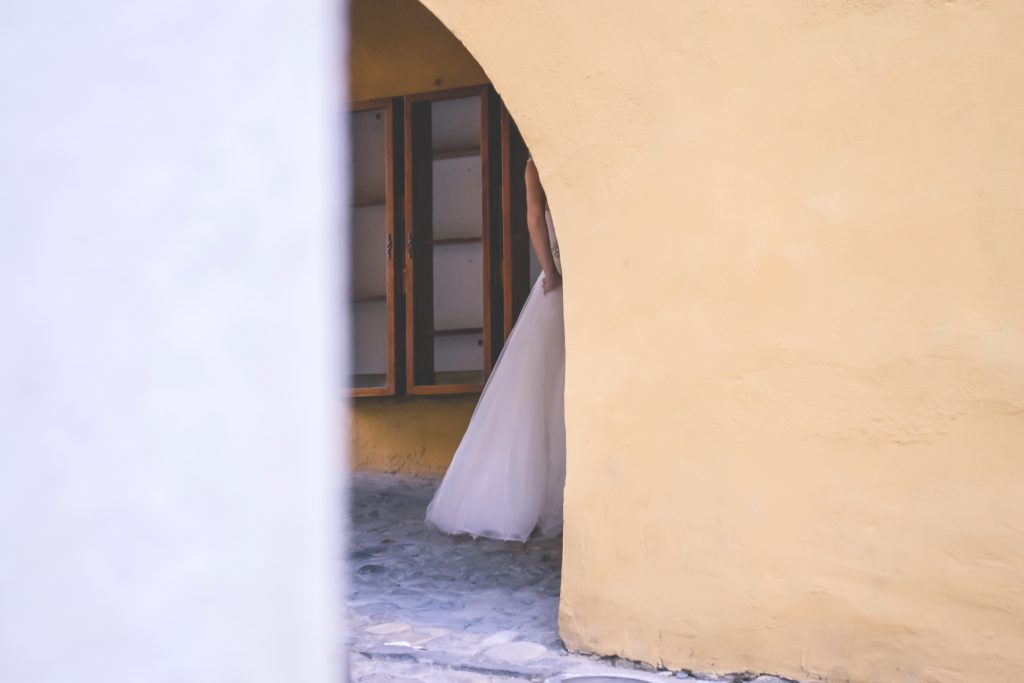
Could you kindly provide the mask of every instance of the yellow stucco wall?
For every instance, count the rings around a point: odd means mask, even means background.
[[[394,472],[417,475],[436,475],[444,473],[460,441],[476,403],[476,396],[454,396],[390,399],[358,399],[350,409],[352,444],[350,450],[350,461],[353,468],[360,471]]]
[[[565,274],[568,468],[561,632],[570,647],[702,670],[759,670],[839,681],[1013,681],[1024,671],[1024,89],[1024,2],[795,0],[740,3],[680,2],[423,0],[478,58],[515,116],[539,164],[559,230]]]
[[[486,83],[487,78],[480,66],[460,42],[418,0],[353,0],[350,4],[350,83],[353,100],[365,100]],[[348,408],[352,441],[350,464],[356,470],[438,475],[445,471],[467,425],[478,397],[473,395],[454,397],[428,397],[392,399],[355,399]]]
[[[418,0],[350,0],[350,86],[352,99],[358,101],[487,83],[488,79],[480,66],[460,42]]]

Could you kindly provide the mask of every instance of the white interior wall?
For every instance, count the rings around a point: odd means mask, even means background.
[[[80,3],[41,0],[6,4],[0,12],[0,396],[0,681],[137,683],[141,681],[334,683],[340,679],[342,598],[339,436],[335,403],[343,357],[337,321],[348,286],[338,239],[339,150],[343,151],[340,59],[345,15],[329,0],[251,0],[245,3],[209,3],[198,0]]]

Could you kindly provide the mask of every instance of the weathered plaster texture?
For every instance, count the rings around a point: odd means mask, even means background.
[[[438,19],[417,0],[350,0],[351,40],[349,48],[350,86],[353,101],[373,99],[486,83],[488,79],[482,68],[464,47]]]
[[[351,427],[351,468],[356,471],[397,472],[414,475],[437,475],[445,472],[466,428],[478,397],[470,395],[445,397],[409,397],[394,399],[359,399],[353,402],[348,411]]]
[[[1024,457],[1024,87],[1024,4],[1016,2],[816,2],[734,3],[423,0],[477,58],[509,106],[537,159],[558,226],[565,274],[567,350],[566,413],[569,451],[561,628],[570,647],[701,669],[762,669],[863,682],[1013,680],[1024,665]]]

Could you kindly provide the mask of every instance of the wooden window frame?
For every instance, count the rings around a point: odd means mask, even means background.
[[[501,278],[493,275],[501,272],[500,127],[500,102],[492,86],[482,85],[404,96],[404,224],[406,231],[404,271],[405,293],[406,386],[408,395],[434,395],[480,393],[497,359],[503,339],[501,334],[502,320]],[[419,105],[478,96],[481,102],[480,146],[482,206],[481,245],[482,249],[483,343],[483,370],[481,383],[433,384],[433,337],[441,332],[433,330],[433,266],[417,270],[416,262],[433,255],[427,249],[432,246],[432,178],[433,149],[423,146],[431,142],[430,117],[422,115]],[[432,381],[423,381],[429,375]]]
[[[350,112],[381,110],[386,118],[385,167],[387,351],[387,382],[381,387],[349,388],[353,398],[411,395],[473,394],[481,392],[530,292],[530,242],[526,219],[524,170],[528,151],[513,119],[490,84],[394,97],[353,102]],[[418,240],[413,227],[424,215],[432,232],[432,189],[428,179],[416,176],[412,107],[419,104],[478,96],[481,102],[480,141],[482,209],[482,268],[484,367],[481,383],[443,384],[417,383],[411,380],[416,376],[417,337],[413,326],[417,318],[416,305],[423,307],[419,314],[433,320],[432,267],[415,272],[416,258],[430,255],[423,240]],[[433,159],[432,151],[418,150],[418,155]],[[422,189],[421,202],[414,202],[414,192]],[[417,299],[417,291],[431,293]]]
[[[351,387],[352,397],[389,397],[404,394],[404,373],[405,367],[400,358],[403,343],[404,329],[397,317],[402,309],[402,292],[401,267],[396,254],[401,250],[403,213],[398,209],[402,202],[401,172],[404,161],[401,142],[403,109],[399,98],[382,98],[351,103],[350,109],[353,113],[365,111],[384,110],[386,131],[385,138],[385,195],[386,237],[385,248],[386,268],[387,346],[386,356],[387,370],[387,380],[385,385],[380,387]],[[353,196],[352,208],[359,206]]]

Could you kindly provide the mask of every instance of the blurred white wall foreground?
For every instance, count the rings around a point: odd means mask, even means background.
[[[0,457],[0,681],[327,682],[340,676],[340,482],[335,415],[339,368],[336,283],[340,280],[337,228],[340,145],[342,11],[329,0],[174,1],[70,3],[48,0],[0,5]]]

